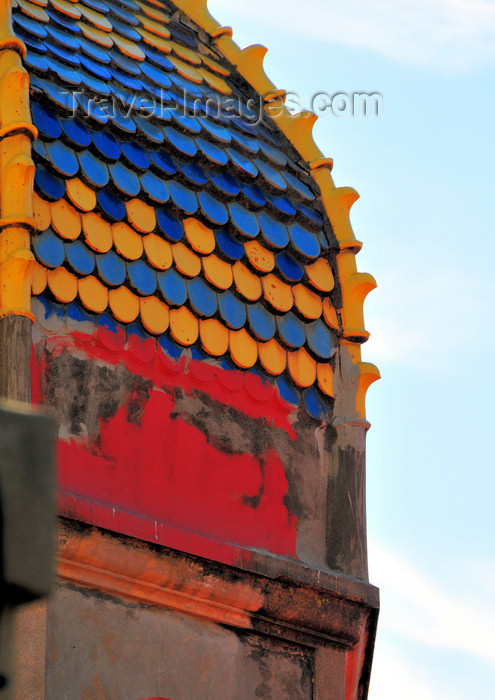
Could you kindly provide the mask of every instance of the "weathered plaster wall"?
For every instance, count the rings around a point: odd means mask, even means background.
[[[120,601],[115,598],[67,584],[62,584],[48,605],[48,621],[46,697],[52,700],[137,700],[159,697],[174,700],[251,700],[258,698],[265,700],[309,700],[312,696],[312,653],[302,647],[247,632],[236,632],[218,625],[172,612]]]

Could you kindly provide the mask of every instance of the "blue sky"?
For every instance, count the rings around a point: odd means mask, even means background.
[[[495,684],[495,531],[494,386],[492,354],[494,345],[495,177],[494,115],[495,7],[494,0],[333,0],[252,0],[248,3],[209,0],[210,11],[223,24],[232,25],[239,46],[257,43],[267,45],[266,72],[277,86],[300,95],[307,107],[316,92],[380,92],[386,109],[382,118],[320,118],[313,132],[322,151],[333,158],[336,185],[352,185],[361,195],[351,214],[356,237],[366,244],[358,259],[358,269],[372,273],[380,286],[365,301],[365,319],[372,338],[363,348],[364,359],[378,364],[383,378],[369,389],[367,411],[372,424],[368,439],[368,515],[371,581],[381,587],[382,607],[369,700],[492,700]]]

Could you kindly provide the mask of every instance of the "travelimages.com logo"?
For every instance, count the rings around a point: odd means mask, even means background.
[[[90,95],[83,91],[60,91],[60,98],[67,110],[67,117],[72,118],[77,116],[86,119],[92,118],[104,123],[115,115],[119,115],[125,118],[138,117],[145,119],[155,118],[167,121],[171,118],[171,112],[188,117],[210,117],[221,122],[232,119],[240,120],[249,125],[259,124],[265,112],[275,121],[283,115],[307,114],[302,100],[297,93],[282,93],[244,100],[238,97],[205,94],[201,98],[188,94],[187,90],[171,93],[157,88],[156,94],[138,94],[109,86],[109,96]],[[317,117],[358,118],[371,118],[382,117],[384,112],[384,99],[380,93],[348,93],[340,92],[332,94],[320,91],[311,98],[309,108]]]

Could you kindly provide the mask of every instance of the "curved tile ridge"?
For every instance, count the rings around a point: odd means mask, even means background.
[[[308,165],[321,192],[321,199],[339,245],[340,251],[337,255],[337,269],[342,292],[342,304],[339,323],[341,334],[340,345],[348,349],[355,364],[360,368],[362,375],[357,398],[356,410],[359,416],[364,419],[364,397],[370,383],[367,378],[374,376],[373,381],[380,377],[378,369],[369,363],[361,363],[361,344],[369,338],[369,334],[364,328],[363,307],[366,296],[377,284],[370,274],[358,272],[355,257],[363,245],[355,238],[350,221],[350,208],[359,196],[352,188],[344,187],[336,188],[331,174],[333,160],[325,157],[314,141],[312,132],[317,116],[307,110],[293,116],[284,105],[285,92],[277,89],[265,72],[263,64],[267,49],[259,44],[241,49],[232,38],[232,30],[219,24],[209,13],[206,0],[174,0],[174,4],[211,36],[216,47],[237,69],[243,78],[261,95],[265,95],[265,110]]]
[[[0,196],[0,317],[12,314],[34,318],[31,312],[31,277],[35,259],[30,251],[30,232],[35,226],[32,209],[34,178],[34,165],[31,155],[31,141],[37,138],[37,129],[32,123],[29,104],[29,77],[21,62],[26,52],[24,43],[13,34],[10,1],[0,3]]]

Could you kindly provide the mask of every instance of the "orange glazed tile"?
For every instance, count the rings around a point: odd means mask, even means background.
[[[137,318],[140,309],[139,304],[139,298],[135,295],[125,286],[122,286],[115,289],[111,289],[108,293],[108,298],[110,309],[117,320],[124,323],[129,323],[133,321]]]
[[[183,59],[192,64],[198,66],[202,64],[202,59],[200,55],[195,51],[191,49],[181,45],[172,40],[171,45],[173,51],[178,57]]]
[[[86,242],[95,251],[101,253],[106,253],[112,248],[113,241],[111,225],[94,212],[90,212],[82,215],[82,226]]]
[[[232,267],[226,262],[222,260],[213,254],[202,259],[203,268],[206,279],[213,285],[220,289],[225,290],[231,286],[233,281],[233,274]]]
[[[208,56],[202,55],[202,59],[204,64],[213,71],[220,74],[220,75],[227,76],[230,74],[230,71],[226,68],[218,63]]]
[[[140,307],[140,312],[141,320],[145,329],[150,333],[155,335],[159,335],[165,332],[169,326],[169,307],[155,296],[143,297],[139,299]]]
[[[186,218],[183,222],[185,233],[188,241],[193,249],[199,253],[206,255],[212,253],[215,247],[215,237],[212,230],[207,227],[201,222],[194,218]]]
[[[82,22],[77,22],[77,26],[80,28],[82,33],[87,39],[107,48],[111,48],[114,42],[112,38],[109,34],[102,31],[81,21]]]
[[[153,20],[148,17],[139,14],[136,18],[140,21],[143,27],[150,32],[162,38],[167,39],[170,37],[170,32],[161,22]]]
[[[184,244],[179,242],[172,246],[172,251],[175,264],[179,272],[189,277],[194,277],[198,276],[201,270],[201,259],[188,248]]]
[[[325,292],[330,292],[334,287],[334,277],[329,263],[323,258],[319,258],[314,263],[306,266],[306,272],[309,280],[314,287],[320,291]]]
[[[68,2],[65,0],[50,0],[50,4],[57,10],[73,19],[78,19],[82,16],[79,10],[72,2]]]
[[[253,366],[256,362],[258,354],[257,344],[255,340],[249,335],[245,329],[242,329],[238,331],[229,331],[229,343],[230,353],[233,360],[238,366],[244,369],[247,369]]]
[[[224,79],[217,75],[203,68],[198,70],[202,77],[209,86],[221,93],[225,95],[229,95],[232,93],[232,89]]]
[[[78,238],[81,232],[81,215],[75,208],[64,199],[61,199],[50,204],[51,216],[51,221],[53,229],[62,237],[72,241]]]
[[[74,178],[74,179],[66,181],[66,189],[68,197],[75,206],[82,211],[87,212],[91,211],[95,208],[97,201],[95,192],[78,178]]]
[[[166,53],[170,53],[172,49],[171,46],[171,42],[166,40],[151,33],[144,29],[137,27],[136,30],[142,37],[145,43],[150,45]]]
[[[288,351],[288,367],[291,377],[298,386],[303,387],[308,387],[315,383],[316,376],[316,362],[309,355],[303,347],[298,350],[293,352]]]
[[[129,57],[139,61],[143,61],[146,57],[143,51],[139,48],[137,44],[113,32],[110,36],[115,44],[123,54]]]
[[[150,263],[156,268],[161,270],[165,270],[171,267],[173,260],[171,245],[167,241],[152,233],[142,238],[144,249]]]
[[[302,284],[298,284],[292,288],[292,290],[296,306],[300,313],[307,319],[318,319],[322,313],[322,299],[316,294]]]
[[[50,204],[44,200],[35,192],[33,194],[33,214],[37,229],[41,232],[46,230],[50,226],[51,220]]]
[[[273,254],[262,246],[258,241],[254,240],[245,243],[245,248],[248,259],[255,269],[261,272],[266,273],[270,272],[273,270],[275,263],[275,259]]]
[[[292,289],[272,274],[267,274],[262,280],[263,289],[265,298],[275,309],[281,312],[287,312],[293,307],[293,300]]]
[[[108,289],[95,277],[91,275],[78,280],[78,289],[79,297],[83,305],[89,310],[96,313],[101,313],[108,307]]]
[[[183,306],[176,309],[170,309],[170,331],[174,340],[184,346],[190,346],[197,340],[199,331],[198,319],[185,307]]]
[[[195,83],[199,84],[203,82],[203,78],[201,74],[198,70],[194,68],[190,65],[179,59],[174,56],[170,56],[169,59],[173,64],[177,70],[178,73],[183,77],[190,80]]]
[[[205,319],[199,321],[199,331],[201,343],[204,350],[209,354],[216,357],[224,355],[228,351],[229,337],[229,332],[217,319]]]
[[[130,224],[139,231],[143,233],[151,233],[156,227],[156,217],[154,208],[139,199],[133,199],[126,202],[126,206],[127,216]]]
[[[155,20],[167,23],[170,21],[170,17],[166,14],[157,9],[151,8],[143,3],[137,2],[136,4],[140,7],[145,14]]]
[[[251,301],[256,301],[261,296],[262,290],[261,280],[247,268],[244,264],[237,260],[233,267],[233,275],[237,291],[247,299]]]
[[[46,287],[47,281],[47,269],[35,261],[33,269],[31,285],[32,287],[32,294],[36,296],[42,293]]]
[[[270,374],[276,376],[280,375],[285,370],[287,362],[287,352],[279,344],[275,339],[272,339],[266,343],[258,342],[258,352],[260,361],[264,369]]]
[[[126,224],[122,222],[119,222],[112,225],[112,234],[115,248],[117,253],[130,260],[136,260],[141,257],[143,250],[143,241],[141,236],[136,231]]]
[[[77,285],[77,278],[62,266],[53,270],[47,271],[47,282],[49,288],[57,300],[63,303],[69,303],[75,299],[78,290]]]
[[[325,364],[319,363],[317,366],[317,375],[318,385],[322,392],[331,397],[334,397],[333,380],[333,371],[330,365],[326,363]]]
[[[340,327],[339,321],[336,310],[331,303],[329,299],[323,299],[323,315],[326,323],[330,327],[338,331]]]
[[[112,24],[109,21],[104,15],[89,8],[82,4],[78,4],[78,7],[82,15],[98,29],[107,32],[111,32],[113,28]]]

